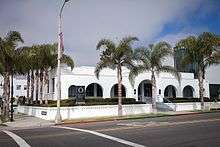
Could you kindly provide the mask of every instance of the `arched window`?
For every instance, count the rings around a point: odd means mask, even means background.
[[[192,86],[187,85],[187,86],[184,87],[183,92],[183,97],[186,98],[193,98],[194,94],[194,90]]]
[[[176,88],[172,85],[170,85],[166,87],[164,91],[164,97],[171,98],[176,98]]]
[[[75,85],[71,85],[68,90],[68,97],[71,98],[76,97],[76,90]]]
[[[89,84],[86,89],[86,96],[89,97],[102,97],[103,96],[103,92],[102,88],[99,84],[95,83],[91,83],[93,84]]]
[[[118,84],[114,84],[116,85],[112,86],[111,91],[111,97],[118,97]],[[126,92],[125,87],[123,84],[121,88],[122,90],[122,97],[126,97]]]
[[[138,100],[141,101],[146,102],[147,100],[152,98],[152,85],[150,80],[144,80],[139,84],[138,89]]]

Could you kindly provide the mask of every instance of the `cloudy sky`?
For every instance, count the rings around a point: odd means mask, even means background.
[[[136,45],[146,46],[150,43],[158,42],[162,40],[170,42],[174,46],[176,41],[189,35],[197,35],[202,32],[208,31],[220,34],[220,0],[72,0],[66,4],[63,14],[63,28],[65,48],[65,53],[72,56],[77,66],[86,65],[94,66],[99,59],[99,53],[95,48],[98,41],[102,38],[108,38],[116,41],[123,37],[128,35],[137,36],[140,41]],[[10,30],[15,30],[21,32],[26,45],[45,43],[52,43],[57,41],[58,19],[58,15],[62,0],[0,0],[0,35],[3,36]],[[209,80],[213,83],[220,83],[220,79],[216,75],[220,73],[220,65],[209,69],[208,76]]]

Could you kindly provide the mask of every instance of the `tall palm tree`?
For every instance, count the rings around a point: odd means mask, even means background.
[[[112,41],[107,39],[103,39],[98,42],[97,46],[97,50],[101,50],[99,49],[103,48],[105,49],[101,52],[100,58],[100,60],[97,64],[94,72],[95,72],[96,77],[99,78],[99,74],[102,69],[105,68],[109,68],[114,70],[117,69],[118,90],[118,116],[122,116],[122,68],[123,66],[128,68],[129,69],[130,69],[133,63],[132,62],[132,53],[133,55],[132,44],[133,42],[139,40],[135,37],[124,37],[117,45]]]
[[[134,60],[136,61],[136,65],[131,68],[129,75],[129,79],[132,85],[134,85],[134,81],[135,77],[142,73],[146,71],[150,71],[151,73],[152,94],[152,104],[153,112],[156,112],[156,97],[157,93],[156,80],[156,73],[158,76],[160,72],[167,72],[172,74],[173,75],[180,81],[180,74],[173,68],[175,67],[163,65],[163,61],[169,56],[172,55],[173,52],[171,47],[168,43],[164,42],[160,42],[154,45],[149,45],[149,47],[148,48],[142,47],[139,48],[134,51]]]
[[[185,54],[182,61],[182,65],[187,66],[185,65],[194,64],[198,67],[195,72],[198,73],[199,94],[199,96],[201,100],[201,106],[203,111],[204,109],[204,87],[203,82],[204,84],[205,73],[207,68],[213,65],[216,65],[220,63],[220,52],[218,48],[219,48],[220,44],[220,37],[212,33],[206,32],[204,32],[197,37],[195,36],[190,36],[186,38],[179,41],[176,46],[176,49],[185,49]]]
[[[31,70],[33,65],[32,54],[31,56],[30,52],[32,48],[32,47],[31,47],[26,46],[22,47],[18,49],[19,51],[19,53],[20,59],[22,63],[20,67],[20,70],[22,75],[26,75],[27,79],[27,94],[26,94],[28,101],[28,103],[31,103],[31,99],[32,100],[30,96],[30,84]]]
[[[10,119],[9,118],[9,112],[10,94],[10,75],[12,75],[14,69],[13,69],[16,62],[16,47],[19,42],[22,42],[23,44],[23,40],[20,33],[15,31],[12,31],[8,32],[5,38],[1,38],[0,41],[1,42],[0,45],[1,45],[0,50],[0,61],[1,63],[4,67],[4,71],[2,75],[3,75],[4,80],[3,93],[3,97],[5,100],[3,106],[3,112],[6,120]]]

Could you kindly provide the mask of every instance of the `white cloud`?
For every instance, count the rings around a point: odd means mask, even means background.
[[[95,49],[96,43],[102,38],[110,38],[116,40],[128,35],[138,36],[140,40],[140,44],[146,45],[145,43],[153,39],[163,28],[164,24],[178,18],[179,20],[183,19],[186,14],[191,12],[196,9],[198,5],[198,1],[194,0],[189,2],[180,0],[175,1],[169,0],[111,0],[73,0],[66,4],[63,14],[64,42],[65,41],[66,52],[73,56],[77,65],[95,65],[99,58],[98,57],[99,53]],[[57,15],[61,5],[61,2],[52,0],[37,0],[39,1],[31,0],[25,0],[21,1],[13,0],[8,1],[2,0],[0,8],[0,34],[6,33],[9,30],[18,30],[23,34],[25,42],[28,46],[34,43],[40,43],[55,42],[57,38]]]

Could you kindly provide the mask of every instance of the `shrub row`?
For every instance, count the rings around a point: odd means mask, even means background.
[[[170,102],[174,103],[178,103],[191,102],[201,102],[201,99],[199,98],[165,98],[162,100],[166,103],[170,103]],[[219,101],[219,99],[210,99],[206,97],[204,97],[204,102],[210,102]]]
[[[118,98],[89,98],[90,99],[85,99],[85,104],[86,106],[97,105],[117,105],[118,103]],[[46,106],[45,102],[44,104],[40,105],[39,101],[34,101],[34,103],[32,104],[24,104],[22,105],[35,106],[52,107],[56,107],[57,105],[56,101],[50,100],[48,100],[48,104]],[[72,106],[76,106],[79,104],[76,104],[76,100],[74,99],[64,99],[66,100],[61,100],[61,106],[65,107]],[[133,98],[123,98],[122,100],[122,104],[144,104],[143,102],[139,102],[137,101]]]

